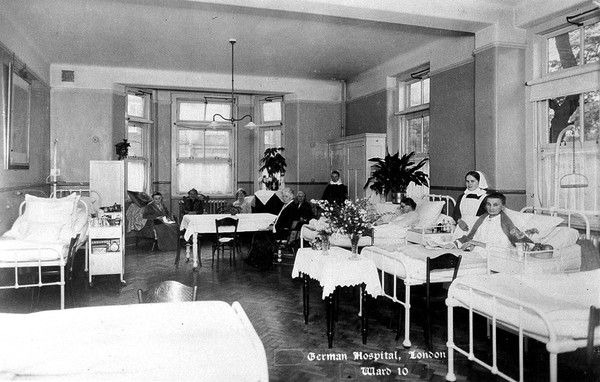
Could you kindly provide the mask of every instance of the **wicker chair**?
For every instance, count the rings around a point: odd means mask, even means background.
[[[197,291],[197,286],[190,287],[175,281],[163,281],[163,282],[152,285],[145,292],[141,289],[138,290],[138,297],[139,303],[149,303],[172,302],[196,301]]]

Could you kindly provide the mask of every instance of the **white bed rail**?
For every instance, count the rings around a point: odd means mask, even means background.
[[[587,339],[576,340],[572,339],[559,339],[554,329],[546,315],[533,305],[522,302],[517,299],[483,287],[475,288],[461,283],[462,288],[468,288],[470,301],[474,292],[491,299],[493,314],[489,315],[475,310],[469,301],[464,303],[454,299],[450,293],[445,303],[448,307],[448,372],[445,380],[456,381],[456,376],[454,372],[454,350],[487,369],[493,374],[512,382],[518,381],[498,370],[497,341],[497,325],[515,330],[518,334],[519,362],[519,381],[524,381],[524,336],[530,337],[546,344],[546,348],[549,353],[550,381],[557,382],[557,354],[576,350],[587,345]],[[491,325],[492,335],[492,363],[488,364],[474,355],[473,313],[486,317]],[[454,342],[454,317],[453,313],[454,307],[465,307],[469,313],[469,347],[468,351],[457,346]],[[547,336],[528,332],[527,335],[523,327],[525,321],[523,316],[525,311],[539,317],[546,327]],[[519,312],[518,325],[503,322],[498,320],[498,304],[507,304],[516,306]]]
[[[33,257],[40,258],[39,251],[51,251],[56,253],[56,260],[43,260],[19,261],[16,256],[12,261],[0,260],[0,268],[14,268],[14,283],[11,285],[0,285],[0,289],[15,289],[31,287],[37,287],[57,285],[60,286],[61,304],[61,309],[65,308],[65,275],[66,259],[60,251],[52,247],[45,247],[42,245],[36,248],[22,248],[18,250],[20,254],[33,252],[37,254]],[[42,267],[58,266],[60,270],[60,277],[59,281],[53,282],[42,282]],[[24,269],[33,268],[37,268],[37,283],[19,283],[19,270]]]

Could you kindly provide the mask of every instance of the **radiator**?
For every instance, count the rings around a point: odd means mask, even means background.
[[[218,213],[219,208],[222,207],[226,206],[230,203],[227,200],[223,199],[217,199],[213,200],[209,200],[206,204],[205,202],[205,213],[210,214],[214,214]]]

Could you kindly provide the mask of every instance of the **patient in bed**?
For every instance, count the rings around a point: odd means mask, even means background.
[[[495,192],[487,196],[485,202],[486,212],[477,219],[469,233],[457,239],[453,244],[457,247],[467,251],[473,250],[477,247],[486,248],[487,245],[492,246],[506,248],[514,247],[516,242],[522,242],[533,243],[524,233],[519,230],[505,212],[506,197],[502,193]]]
[[[416,210],[416,204],[414,200],[410,198],[403,198],[399,206],[400,212],[399,216],[391,220],[390,224],[403,227],[409,227],[415,224],[419,221],[419,216]]]

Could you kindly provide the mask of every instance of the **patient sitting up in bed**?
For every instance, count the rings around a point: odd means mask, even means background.
[[[396,217],[390,221],[390,224],[399,226],[404,227],[409,227],[415,224],[419,221],[419,216],[416,210],[416,204],[414,200],[406,197],[401,200],[401,202],[399,206],[400,214]]]
[[[533,243],[524,233],[519,230],[505,212],[506,197],[502,193],[494,192],[487,196],[484,203],[485,203],[486,212],[477,219],[469,233],[457,239],[453,244],[458,248],[468,251],[472,250],[478,247],[486,248],[487,245],[492,246],[506,248],[514,247],[516,242],[522,242]]]

